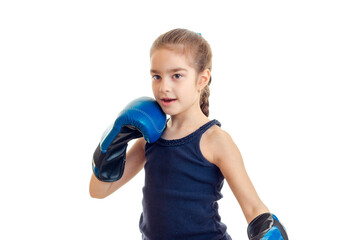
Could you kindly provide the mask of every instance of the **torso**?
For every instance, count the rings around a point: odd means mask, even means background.
[[[217,201],[222,198],[221,189],[225,178],[218,167],[212,163],[215,148],[220,127],[217,119],[212,122],[208,121],[196,130],[190,128],[185,131],[179,131],[175,134],[169,134],[173,131],[168,131],[154,143],[147,143],[145,148],[146,162],[144,167],[145,171],[145,182],[143,190],[143,212],[141,216],[139,226],[144,239],[175,239],[192,239],[196,240],[225,239],[232,239],[226,232],[226,226],[221,221],[218,211]]]

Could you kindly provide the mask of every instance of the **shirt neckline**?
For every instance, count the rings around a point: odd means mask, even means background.
[[[161,137],[157,140],[158,143],[162,145],[168,146],[172,146],[181,145],[189,142],[200,133],[202,132],[210,126],[208,125],[212,125],[213,123],[218,124],[219,124],[217,120],[214,119],[206,123],[196,130],[188,135],[184,137],[177,139],[170,139],[168,140]]]

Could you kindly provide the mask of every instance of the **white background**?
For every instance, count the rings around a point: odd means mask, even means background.
[[[360,9],[356,1],[214,1],[208,0],[186,1],[22,1],[10,0],[0,2],[0,33],[1,175],[1,235],[9,239],[141,239],[138,224],[141,211],[142,187],[144,178],[143,171],[120,190],[104,200],[91,199],[88,193],[92,154],[104,130],[128,102],[140,96],[152,96],[149,68],[149,48],[156,37],[166,31],[179,27],[201,32],[213,48],[213,82],[211,86],[210,117],[221,121],[223,129],[229,132],[241,151],[249,174],[262,200],[280,219],[286,227],[291,239],[355,239],[358,234],[359,198],[360,122],[359,110],[360,50]],[[226,184],[223,190],[224,197],[220,202],[220,213],[233,239],[246,239],[246,221],[231,191]]]

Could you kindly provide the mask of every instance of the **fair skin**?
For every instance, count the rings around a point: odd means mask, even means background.
[[[165,48],[162,48],[155,51],[151,57],[151,65],[152,87],[155,98],[165,113],[171,116],[167,124],[167,128],[163,133],[162,138],[167,139],[177,139],[182,138],[190,134],[209,121],[209,120],[201,111],[199,102],[201,94],[201,90],[207,85],[210,78],[210,71],[207,69],[199,73],[192,67],[188,57],[184,54],[177,51]],[[241,208],[248,223],[249,223],[257,216],[270,210],[263,204],[258,195],[246,172],[242,157],[240,152],[230,135],[219,127],[215,125],[206,131],[203,135],[200,142],[200,148],[202,153],[207,160],[217,166],[221,171],[229,185]],[[103,198],[108,196],[122,186],[138,173],[144,167],[145,161],[145,140],[142,138],[137,140],[131,149],[127,152],[126,159],[126,165],[123,177],[117,181],[112,183],[100,182],[93,174],[90,183],[90,196],[97,198]]]

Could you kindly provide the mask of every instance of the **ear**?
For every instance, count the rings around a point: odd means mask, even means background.
[[[209,69],[205,69],[205,70],[199,73],[197,86],[200,91],[207,85],[208,85],[210,78],[211,74]]]

